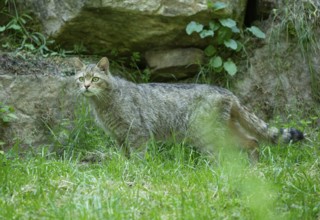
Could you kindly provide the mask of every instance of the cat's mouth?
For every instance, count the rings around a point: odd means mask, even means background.
[[[93,96],[94,94],[94,93],[88,90],[85,90],[85,92],[84,90],[82,94],[87,97]]]

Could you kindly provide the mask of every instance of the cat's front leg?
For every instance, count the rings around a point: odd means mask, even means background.
[[[129,158],[134,154],[138,155],[139,157],[143,158],[146,152],[147,148],[147,143],[149,139],[149,137],[144,135],[134,134],[127,134],[118,139],[117,141],[119,145],[119,146],[123,151],[126,157]]]

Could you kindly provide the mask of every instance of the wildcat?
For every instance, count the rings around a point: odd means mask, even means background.
[[[149,139],[164,141],[174,137],[178,141],[185,141],[203,150],[211,151],[224,140],[234,137],[242,147],[248,151],[254,158],[258,158],[258,140],[275,143],[279,141],[286,142],[302,140],[305,134],[295,128],[281,129],[270,127],[264,122],[241,105],[237,97],[228,90],[220,87],[202,84],[179,84],[151,83],[137,84],[112,75],[110,71],[108,58],[104,57],[96,64],[85,65],[76,57],[74,64],[76,71],[75,79],[77,84],[78,92],[88,99],[97,121],[106,132],[115,139],[119,146],[123,147],[128,157],[132,150],[145,146]]]

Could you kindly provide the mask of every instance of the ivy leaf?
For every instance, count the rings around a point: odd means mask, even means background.
[[[211,30],[202,30],[200,33],[200,37],[203,38],[211,36],[212,38],[214,36],[214,32]]]
[[[210,22],[209,23],[209,28],[213,31],[215,31],[219,29],[220,28],[220,24],[216,22],[212,21]]]
[[[216,56],[212,58],[211,58],[209,63],[211,67],[216,68],[214,69],[221,67],[223,63],[222,58],[220,56]]]
[[[228,18],[226,19],[219,19],[219,23],[220,22],[222,26],[226,27],[231,28],[235,26],[236,26],[236,22],[232,19]]]
[[[228,39],[230,40],[226,40],[225,39],[224,44],[227,48],[233,49],[231,50],[236,50],[238,46],[236,41],[232,39]]]
[[[199,23],[192,21],[187,25],[186,29],[186,33],[189,35],[190,35],[194,32],[200,33],[203,29],[203,25]]]
[[[227,4],[223,2],[215,2],[212,6],[212,9],[213,7],[214,11],[217,11],[223,9],[227,7]]]
[[[213,45],[210,45],[206,47],[204,51],[206,56],[211,57],[215,54],[217,50],[216,49]]]
[[[0,26],[0,32],[2,32],[6,30],[6,27],[4,26]]]
[[[262,32],[259,28],[255,26],[252,26],[249,28],[246,29],[251,32],[254,36],[258,38],[265,39],[266,36],[265,33]]]
[[[229,28],[225,27],[221,27],[218,32],[217,37],[218,35],[217,40],[218,44],[221,45],[225,42],[224,41],[231,39],[233,33],[232,32]]]
[[[231,28],[232,32],[235,33],[240,33],[240,29],[236,26],[235,26]]]
[[[237,67],[235,63],[230,59],[228,61],[224,62],[223,66],[226,71],[230,76],[234,76],[235,75],[237,71]]]

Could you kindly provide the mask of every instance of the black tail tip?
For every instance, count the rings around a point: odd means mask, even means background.
[[[282,136],[284,142],[287,143],[292,142],[290,141],[295,142],[296,142],[304,139],[305,137],[304,133],[294,128],[288,128],[284,129],[280,129],[280,133]]]
[[[291,140],[294,142],[296,142],[304,139],[305,137],[304,133],[294,128],[290,128],[289,131],[291,136]]]

